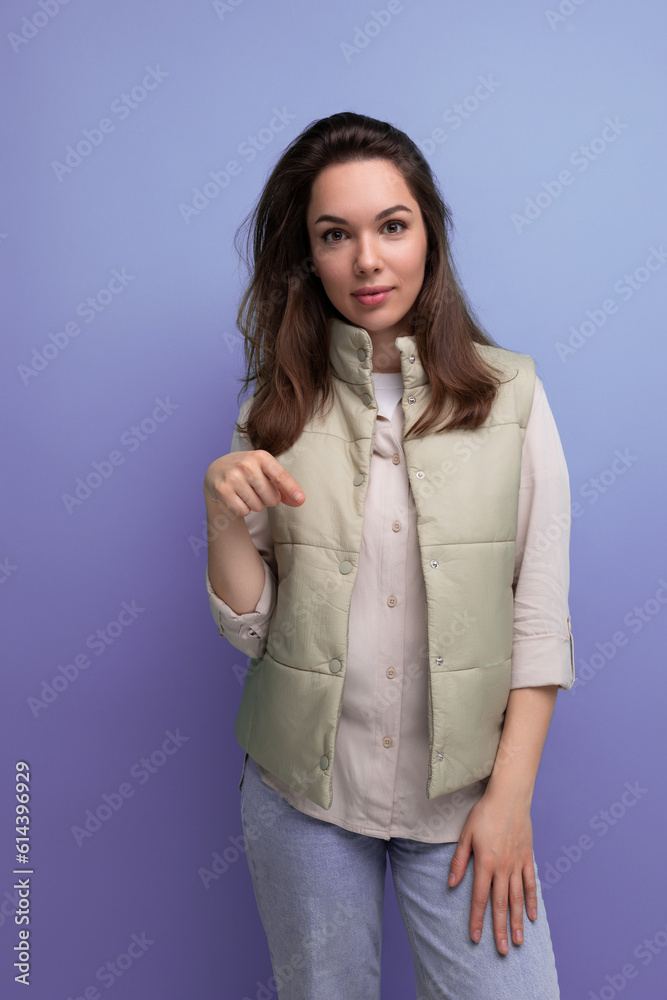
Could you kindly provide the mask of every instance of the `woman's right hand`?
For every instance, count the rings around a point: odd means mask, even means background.
[[[229,518],[245,517],[251,510],[259,512],[266,507],[272,507],[282,502],[291,507],[299,507],[306,497],[294,479],[270,453],[264,450],[233,451],[215,460],[207,469],[204,482],[204,492],[206,501],[220,506]]]

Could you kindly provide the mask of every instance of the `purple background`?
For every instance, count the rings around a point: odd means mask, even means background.
[[[308,122],[346,108],[392,121],[417,140],[439,178],[456,224],[454,251],[464,284],[484,324],[502,346],[535,356],[568,459],[573,501],[571,606],[578,680],[571,692],[559,694],[533,801],[534,843],[564,998],[658,998],[667,976],[664,840],[664,664],[667,580],[664,520],[665,257],[649,256],[667,242],[664,43],[667,15],[659,2],[565,2],[553,18],[547,3],[459,4],[420,0],[387,3],[207,3],[10,1],[0,11],[6,169],[0,195],[0,277],[2,284],[3,529],[0,548],[3,656],[0,864],[0,995],[50,1000],[95,996],[169,1000],[275,997],[269,956],[242,847],[238,784],[244,754],[232,732],[248,660],[219,637],[204,592],[203,477],[209,463],[229,450],[243,362],[234,316],[243,281],[231,240],[281,150]],[[14,763],[21,759],[31,768],[31,990],[14,984]],[[383,952],[383,999],[415,998],[411,955],[388,877]],[[188,217],[184,207],[233,159],[239,169]],[[107,471],[90,495],[68,510],[63,497],[96,468]],[[117,807],[79,844],[73,831],[103,804],[105,793]],[[125,952],[135,933],[145,946],[119,975],[96,972]],[[65,172],[57,167],[88,129],[97,143]],[[87,638],[120,617],[107,646],[90,649]],[[160,750],[168,731],[184,739],[168,756]],[[226,871],[205,883],[216,856],[227,858]],[[514,224],[541,191],[531,222]],[[67,668],[87,652],[89,666]],[[555,193],[563,169],[572,180]],[[151,774],[138,763],[154,754]]]

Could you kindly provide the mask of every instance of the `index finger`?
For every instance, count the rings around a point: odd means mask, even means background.
[[[292,477],[276,459],[267,452],[267,457],[261,464],[264,472],[267,476],[276,486],[281,494],[283,502],[291,506],[297,506],[305,499],[305,495],[294,478]]]

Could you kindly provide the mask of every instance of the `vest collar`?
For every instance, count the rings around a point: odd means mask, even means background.
[[[358,386],[370,387],[370,393],[374,398],[372,375],[372,360],[373,344],[368,331],[335,317],[328,319],[329,333],[329,355],[336,377]],[[416,338],[410,334],[397,337],[394,342],[400,355],[401,372],[404,387],[408,389],[427,384],[428,380],[419,358],[416,343]]]

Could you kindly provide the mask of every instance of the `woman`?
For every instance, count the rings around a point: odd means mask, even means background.
[[[210,464],[203,482],[210,533],[206,586],[219,633],[251,658],[235,729],[245,755],[239,788],[248,860],[280,1000],[379,998],[382,907],[387,853],[412,952],[420,998],[559,997],[557,975],[532,844],[530,808],[536,775],[557,692],[575,682],[569,608],[569,479],[558,433],[532,357],[500,348],[482,330],[456,279],[447,233],[452,221],[428,164],[408,136],[389,124],[347,111],[316,122],[289,144],[272,171],[253,214],[251,278],[238,312],[248,360],[244,386],[256,390],[242,405],[230,452]]]

